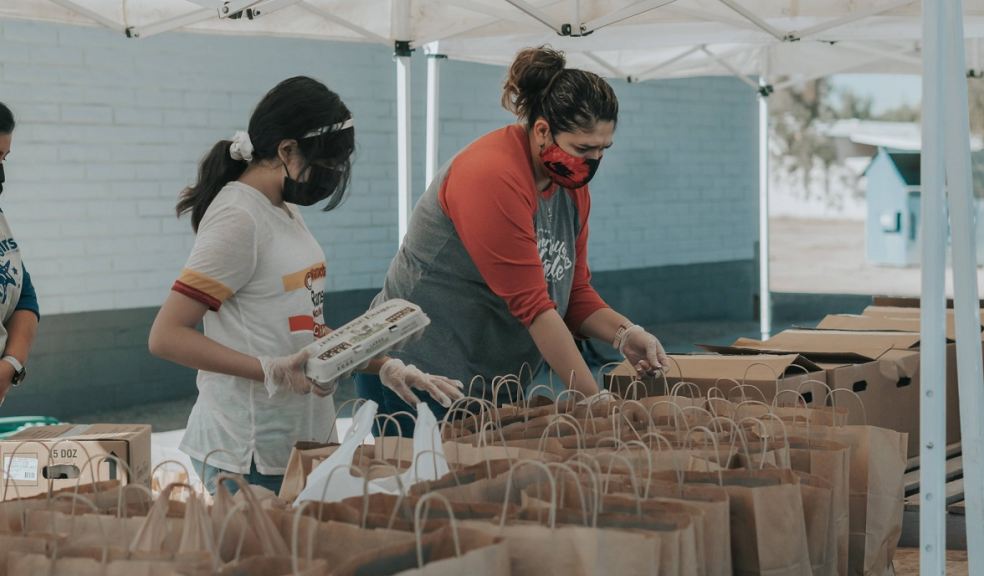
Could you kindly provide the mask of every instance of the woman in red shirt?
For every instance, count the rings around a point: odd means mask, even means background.
[[[384,286],[376,301],[402,297],[421,306],[433,321],[421,339],[391,354],[405,363],[467,382],[478,374],[490,383],[494,376],[517,372],[524,362],[537,368],[544,360],[575,389],[590,396],[599,390],[575,343],[575,338],[596,338],[612,344],[640,373],[658,370],[667,361],[660,340],[609,307],[591,286],[587,257],[590,199],[588,184],[614,138],[619,105],[611,85],[593,73],[566,68],[563,53],[544,47],[520,51],[511,67],[502,98],[503,106],[516,114],[520,122],[487,134],[465,148],[439,173],[416,206],[405,241],[389,269]],[[406,405],[370,375],[360,375],[359,393],[380,403],[382,413],[406,410]],[[471,394],[491,398],[491,390],[477,383]],[[401,422],[404,435],[413,429],[411,421]]]

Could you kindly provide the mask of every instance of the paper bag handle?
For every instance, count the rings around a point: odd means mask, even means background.
[[[670,396],[683,396],[679,394],[680,390],[685,389],[689,390],[691,394],[690,398],[699,398],[703,395],[696,383],[681,380],[674,385],[670,391]]]
[[[556,482],[548,467],[541,461],[526,459],[518,461],[509,468],[503,504],[503,508],[500,518],[500,531],[504,529],[508,508],[509,501],[513,485],[513,475],[516,469],[526,465],[537,467],[545,472],[551,487],[551,505],[548,520],[551,528],[555,528],[556,524],[557,493]],[[433,492],[430,494],[437,494]]]
[[[646,456],[648,465],[648,473],[646,477],[646,483],[642,498],[648,498],[649,491],[651,486],[652,478],[654,471],[654,466],[651,452],[648,446],[641,440],[630,440],[623,443],[616,451],[616,453],[631,446],[636,447],[640,447]]]
[[[857,401],[862,413],[862,421],[863,425],[867,426],[867,419],[866,408],[862,399],[857,393],[850,389],[836,388],[838,389],[833,389],[829,392],[828,397],[831,401],[833,407],[833,399],[836,393],[846,393],[852,395]]]
[[[424,568],[422,540],[423,528],[421,524],[421,517],[426,515],[429,510],[429,505],[430,499],[437,499],[444,505],[447,511],[451,529],[454,548],[456,557],[461,557],[461,551],[460,540],[457,522],[450,502],[446,497],[439,493],[435,492],[431,492],[419,498],[416,504],[414,512],[414,530],[416,541],[416,547],[418,564],[418,568]],[[428,508],[426,512],[423,507],[426,502],[428,504]]]
[[[722,466],[720,458],[720,450],[717,438],[714,432],[705,426],[696,426],[687,432],[684,441],[684,446],[688,446],[690,442],[692,434],[695,432],[700,431],[704,432],[711,440],[715,453],[718,464],[718,469],[719,485],[723,487],[723,476],[721,472]],[[729,455],[729,463],[730,461],[730,453]]]
[[[584,450],[583,432],[574,418],[566,414],[563,414],[556,417],[548,423],[541,433],[539,447],[539,453],[543,454],[546,450],[546,443],[550,430],[556,426],[558,435],[559,438],[560,427],[562,424],[570,427],[574,432],[577,443],[577,451]]]
[[[673,413],[674,425],[674,430],[678,432],[681,431],[679,426],[680,420],[679,416],[683,415],[684,426],[689,429],[690,425],[686,418],[686,415],[680,406],[674,402],[667,400],[659,400],[652,404],[649,409],[649,416],[651,425],[651,429],[656,427],[657,418],[653,416],[653,413],[658,406],[664,405],[668,405],[675,409]]]
[[[521,384],[516,376],[512,375],[507,375],[503,376],[497,376],[493,378],[492,385],[492,398],[496,401],[498,401],[500,391],[503,385],[510,384],[515,384],[518,389],[522,388]],[[507,391],[510,405],[517,405],[516,400],[519,399],[519,395],[515,398],[513,397],[511,388],[507,387],[506,390]]]
[[[657,447],[660,448],[656,451],[661,451],[659,441],[664,442],[671,453],[675,450],[671,442],[661,433],[657,431],[652,431],[643,435],[642,442],[644,443],[647,438],[653,437],[657,439]],[[672,460],[676,474],[677,472],[678,484],[682,487],[684,480],[684,472],[681,468],[677,468],[675,464],[675,458]],[[647,499],[651,485],[651,474],[648,482],[647,480],[646,497]],[[717,458],[720,466],[720,455],[718,454]],[[647,445],[648,446],[651,450],[651,445]]]
[[[73,513],[71,516],[71,526],[70,533],[74,533],[74,525],[75,521],[74,506],[75,502],[81,502],[91,508],[96,517],[96,523],[99,527],[102,536],[101,557],[101,564],[104,569],[108,559],[109,540],[108,535],[99,515],[99,509],[92,500],[76,493],[62,493],[52,496],[52,502],[62,499],[71,499],[73,502]],[[54,538],[52,545],[51,557],[49,565],[48,576],[55,574],[54,568],[58,558],[60,542],[60,538]],[[56,535],[55,524],[55,515],[51,513],[50,518],[52,527],[51,532]]]
[[[584,494],[583,487],[581,486],[580,479],[576,472],[571,467],[559,462],[547,463],[548,468],[555,468],[559,471],[568,472],[574,479],[581,505],[582,515],[582,519],[584,526],[588,527],[589,525],[587,501]],[[562,495],[557,499],[562,499],[563,495],[564,486],[562,483],[559,489]],[[596,526],[596,514],[595,517],[595,523],[591,526]]]
[[[756,367],[765,367],[773,376],[775,384],[775,389],[778,394],[780,387],[780,383],[781,375],[770,365],[760,362],[756,362],[747,366],[742,378],[741,385],[747,385],[748,380],[748,376],[751,370]]]
[[[569,468],[575,466],[587,472],[592,482],[594,501],[592,515],[592,521],[591,526],[596,527],[598,515],[602,507],[602,501],[599,474],[588,464],[577,459],[572,459],[562,464]],[[595,459],[594,463],[600,470],[600,466]]]

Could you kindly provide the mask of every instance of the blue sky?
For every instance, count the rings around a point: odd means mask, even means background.
[[[837,75],[832,77],[832,84],[838,88],[846,88],[860,95],[869,96],[873,99],[873,112],[877,114],[904,104],[914,105],[919,103],[921,98],[921,77],[914,75]]]

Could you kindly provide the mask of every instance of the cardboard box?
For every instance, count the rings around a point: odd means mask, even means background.
[[[872,305],[882,307],[894,307],[917,308],[921,308],[921,299],[918,297],[904,297],[882,296],[876,296],[872,298]],[[952,298],[948,298],[946,307],[951,309],[955,306]],[[979,300],[980,307],[984,308],[984,300]]]
[[[47,493],[49,489],[56,490],[107,480],[119,480],[124,483],[140,484],[150,488],[151,476],[151,427],[147,425],[115,424],[98,424],[76,425],[67,424],[28,428],[0,441],[0,461],[4,467],[0,471],[0,501]],[[113,461],[99,457],[113,454],[127,465],[131,472],[132,478]]]
[[[863,411],[851,394],[835,394],[836,405],[849,408],[851,424],[859,424],[865,422],[871,425],[906,432],[909,436],[908,452],[910,456],[919,454],[919,352],[914,350],[890,350],[880,359],[855,363],[847,362],[819,363],[827,372],[827,382],[834,389],[850,390],[856,393],[863,404]]]
[[[822,385],[801,386],[808,381],[825,382],[825,374],[822,368],[806,358],[796,354],[776,355],[746,355],[732,356],[716,354],[691,354],[687,355],[670,355],[671,361],[666,372],[666,380],[670,387],[681,381],[691,382],[697,385],[703,396],[712,388],[718,386],[725,394],[736,385],[732,381],[752,385],[761,390],[766,400],[771,402],[778,390],[801,390],[809,403],[822,398],[824,394]],[[634,370],[628,362],[624,362],[606,375],[606,388],[623,396],[634,393],[629,388],[630,383],[638,379]],[[663,394],[663,379],[649,377],[642,380],[648,396]],[[791,394],[787,399],[791,404],[794,400]],[[691,395],[686,390],[683,395]]]
[[[736,353],[765,350],[774,351],[797,352],[817,361],[818,365],[826,370],[826,381],[832,388],[854,390],[862,400],[867,423],[873,425],[905,432],[909,435],[909,456],[917,455],[919,451],[919,425],[920,355],[918,350],[919,334],[910,332],[831,330],[791,330],[779,334],[765,342],[747,339],[737,340],[734,347],[706,347]],[[947,405],[948,409],[947,430],[948,444],[960,440],[955,362],[955,344],[947,344]],[[847,394],[837,394],[834,399],[838,405],[850,408],[851,423],[861,423],[861,413],[856,401]]]
[[[703,349],[724,354],[762,353],[773,354],[799,354],[815,362],[861,362],[875,360],[881,357],[890,350],[913,350],[918,349],[920,334],[911,332],[875,331],[861,332],[846,330],[824,330],[792,329],[778,333],[767,341],[763,341],[747,338],[739,338],[730,346],[720,346],[700,345]]]
[[[826,330],[871,331],[894,331],[916,333],[920,331],[920,320],[918,316],[897,317],[885,316],[837,314],[839,315],[828,315],[817,325],[817,329]],[[945,336],[948,340],[955,340],[955,330],[952,313],[947,319],[947,324]]]
[[[862,318],[869,318],[872,326],[878,326],[878,320],[888,329],[895,329],[891,326],[903,326],[905,321],[909,323],[909,331],[920,331],[920,308],[902,307],[870,306],[863,311]],[[951,308],[946,313],[946,337],[950,340],[956,340],[955,330],[954,312]],[[984,311],[980,311],[980,324],[984,325]],[[982,331],[982,339],[984,339],[984,331]]]

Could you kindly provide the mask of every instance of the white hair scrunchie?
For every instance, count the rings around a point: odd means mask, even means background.
[[[233,137],[230,149],[230,155],[234,160],[250,162],[253,157],[253,146],[250,138],[248,132],[244,131],[237,131]]]

